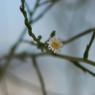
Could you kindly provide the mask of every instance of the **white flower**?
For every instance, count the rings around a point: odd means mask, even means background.
[[[59,38],[54,37],[50,39],[49,42],[48,48],[54,52],[55,54],[61,47],[62,49],[63,44],[62,44],[61,40],[57,39]]]

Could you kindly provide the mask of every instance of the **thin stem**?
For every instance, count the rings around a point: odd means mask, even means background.
[[[26,8],[29,15],[30,15],[30,11],[31,12],[29,7],[27,3],[28,2],[25,2]]]
[[[32,57],[33,65],[35,69],[39,79],[41,86],[43,95],[47,95],[45,85],[43,78],[38,65],[35,57]]]
[[[33,16],[36,12],[39,7],[40,7],[39,4],[40,0],[36,0],[36,2],[34,6],[33,11],[30,11],[30,16],[32,16],[33,18]]]
[[[42,18],[47,11],[53,7],[53,4],[51,4],[47,6],[37,17],[30,21],[30,23],[35,22],[36,22],[41,18]]]
[[[30,57],[30,58],[34,56],[37,58],[38,57],[46,56],[50,56],[60,58],[68,61],[72,63],[84,71],[87,69],[87,70],[89,70],[78,63],[81,62],[94,66],[95,66],[95,62],[87,59],[86,60],[82,58],[69,56],[67,55],[54,54],[48,53],[30,53],[25,52],[18,54],[14,54],[12,58],[16,58],[20,60],[22,59],[26,60],[24,59]],[[85,72],[91,73],[91,71],[87,71]],[[3,57],[6,59],[7,57],[8,56]],[[94,75],[93,71],[92,74],[93,75]]]
[[[94,31],[90,40],[89,43],[86,48],[84,54],[83,58],[86,59],[88,59],[90,49],[95,38],[95,31]]]
[[[90,28],[92,29],[88,29],[83,32],[80,33],[76,35],[65,41],[63,41],[64,46],[66,44],[68,44],[76,40],[77,40],[82,37],[94,31],[95,31],[95,28]]]
[[[72,63],[77,67],[79,68],[84,72],[88,73],[93,76],[95,77],[95,73],[94,73],[90,70],[85,67],[78,62],[76,61],[69,61]]]
[[[16,50],[21,43],[26,33],[27,29],[28,28],[24,28],[21,34],[16,42],[12,47],[10,50],[10,51],[6,58],[5,67],[4,65],[3,69],[2,73],[3,71],[2,78],[5,73],[7,69],[10,65],[10,62],[13,57],[13,55],[14,55]],[[39,17],[35,20],[29,20],[30,22],[28,23],[32,24],[30,23],[34,24],[37,20],[41,19],[42,16],[37,16]],[[43,17],[44,15],[50,8],[45,10],[47,11],[46,12],[42,12]],[[30,19],[34,16],[32,14]],[[54,5],[53,3],[52,6]],[[1,79],[1,75],[0,77]],[[34,11],[34,13],[35,13],[35,12]],[[40,13],[40,15],[41,15],[41,14]]]
[[[39,4],[39,6],[43,6],[51,2],[48,0],[46,1],[44,1]]]
[[[20,54],[16,54],[12,57],[18,58],[23,55],[25,55],[25,59],[27,57],[33,57],[31,56],[39,57],[46,56],[50,56],[63,59],[70,61],[76,61],[85,63],[90,65],[95,66],[95,62],[91,60],[87,59],[80,58],[78,57],[70,56],[62,54],[63,55],[59,54],[47,53],[48,52],[44,53],[35,53],[37,54],[33,53],[30,53],[30,54],[26,52]]]
[[[65,55],[57,54],[50,54],[58,58],[60,58],[71,61],[76,61],[86,63],[90,65],[95,66],[95,62],[87,59],[86,60],[82,58],[69,56]]]

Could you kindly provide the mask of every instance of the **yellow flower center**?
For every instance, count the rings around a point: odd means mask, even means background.
[[[51,43],[51,47],[55,49],[59,49],[60,47],[60,42],[56,41],[54,41]]]

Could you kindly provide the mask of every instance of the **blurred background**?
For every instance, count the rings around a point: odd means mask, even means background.
[[[39,20],[33,24],[33,32],[37,35],[42,35],[42,40],[45,41],[49,36],[52,30],[56,30],[57,35],[60,39],[64,40],[68,39],[77,34],[82,32],[87,29],[95,27],[95,0],[61,0],[55,4],[51,9],[46,12],[44,16]],[[76,67],[72,64],[67,61],[52,57],[49,57],[43,56],[38,58],[37,57],[37,61],[43,77],[45,83],[46,89],[48,95],[95,95],[95,78],[88,74],[83,73],[80,69]],[[0,85],[0,95],[42,95],[40,84],[37,75],[33,66],[31,63],[31,59],[24,62],[15,59],[10,63],[12,63],[8,71],[8,73],[5,77],[3,82]],[[20,0],[1,0],[0,7],[0,57],[8,53],[12,45],[16,42],[19,37],[19,36],[25,27],[24,23],[24,19],[19,9],[19,8],[21,4]],[[74,56],[81,57],[89,40],[90,40],[91,34],[88,35],[65,46],[62,49],[60,53]],[[22,43],[19,47],[18,46],[17,52],[27,51],[28,52],[34,52],[32,53],[39,52],[39,51],[36,47],[25,44]],[[94,62],[95,58],[95,52],[94,54],[95,48],[95,44],[94,42],[91,48],[89,59],[93,60]],[[36,0],[26,0],[28,5],[32,9],[35,4]],[[46,6],[44,6],[40,8],[34,16],[34,18],[41,12],[42,12],[45,7]],[[87,65],[84,65],[88,68],[94,71],[95,71],[95,68]],[[30,39],[30,38],[26,33],[25,38],[26,39]],[[42,3],[46,0],[41,0]]]

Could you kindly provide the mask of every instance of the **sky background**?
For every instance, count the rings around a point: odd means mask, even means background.
[[[57,36],[61,39],[67,39],[87,29],[91,28],[95,26],[95,0],[62,0],[62,1],[55,5],[43,18],[33,25],[33,31],[36,35],[41,34],[43,38],[43,40],[47,39],[52,30],[56,30],[57,32]],[[91,76],[88,74],[84,74],[82,71],[71,64],[69,62],[50,57],[40,57],[42,58],[38,58],[38,63],[39,65],[44,78],[47,90],[47,92],[51,95],[95,95],[95,89],[94,91],[95,85],[95,78]],[[24,25],[24,20],[22,15],[19,9],[20,5],[20,0],[1,0],[0,7],[0,56],[9,52],[9,49],[17,39],[21,33],[21,32],[25,26]],[[20,66],[16,69],[13,68],[14,66],[11,67],[10,72],[15,75],[19,77],[21,79],[25,80],[29,83],[30,87],[24,86],[26,85],[21,86],[14,81],[9,74],[6,78],[7,84],[10,95],[41,95],[40,85],[37,76],[33,67],[29,61],[27,64],[24,64]],[[91,35],[88,35],[84,37],[86,38],[82,38],[64,47],[61,51],[61,53],[67,54],[75,56],[82,56],[83,53],[88,41],[90,40]],[[26,45],[21,45],[21,47],[17,49],[19,50],[17,51],[22,51],[27,50],[36,52],[36,48],[32,48]],[[90,54],[90,59],[95,60],[95,53],[92,51],[95,51],[95,43],[94,43],[91,49]],[[88,66],[87,67],[95,72],[95,68]],[[16,60],[17,61],[13,61],[14,65],[20,62]],[[30,4],[30,5],[34,4],[35,0],[32,0],[32,4]],[[26,35],[26,38],[29,39],[28,35]],[[1,94],[2,92],[2,88],[0,92]],[[41,11],[42,9],[38,10]]]

